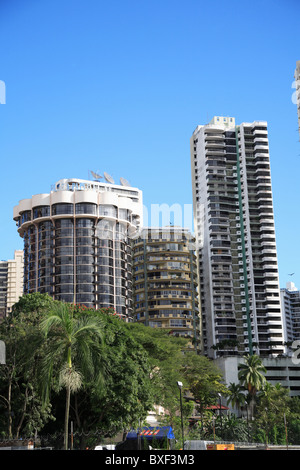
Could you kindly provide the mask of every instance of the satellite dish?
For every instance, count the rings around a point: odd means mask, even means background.
[[[129,182],[125,179],[122,177],[120,177],[120,182],[122,186],[131,186]]]
[[[106,181],[113,184],[114,182],[113,178],[108,174],[105,172],[104,173],[104,177]]]
[[[102,177],[102,176],[92,171],[91,172],[91,173],[94,179],[101,179]]]

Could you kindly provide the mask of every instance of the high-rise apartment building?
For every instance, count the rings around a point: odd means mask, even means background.
[[[235,125],[235,118],[215,116],[209,124],[198,126],[190,139],[194,217],[194,226],[199,252],[199,269],[203,335],[205,346],[205,354],[213,357],[255,352],[262,356],[277,355],[284,352],[284,337],[281,311],[271,181],[267,123],[260,121]]]
[[[282,310],[286,333],[286,341],[291,342],[295,341],[300,339],[300,291],[295,287],[294,283],[290,282],[286,284],[286,288],[281,288],[281,302]]]
[[[297,61],[296,66],[295,73],[294,78],[295,76],[296,94],[297,107],[298,115],[298,121],[299,135],[300,133],[300,61]]]
[[[55,299],[84,305],[95,308],[112,307],[119,313],[127,317],[132,314],[132,263],[130,237],[141,224],[143,215],[142,194],[140,190],[124,185],[77,179],[65,179],[57,182],[50,193],[34,195],[29,199],[22,199],[14,209],[14,219],[17,223],[20,236],[24,239],[24,293],[40,292],[47,293]]]
[[[24,262],[23,250],[15,250],[14,255],[14,259],[9,260],[0,262],[0,318],[4,317],[12,311],[12,307],[19,299],[23,294],[23,284]]]
[[[133,241],[134,320],[154,328],[165,328],[172,331],[176,335],[191,338],[190,347],[200,352],[200,328],[197,269],[195,250],[195,240],[187,229],[172,226],[161,228],[144,228]]]

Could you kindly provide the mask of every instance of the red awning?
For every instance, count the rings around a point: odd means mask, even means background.
[[[221,410],[228,410],[229,408],[223,405],[222,404],[220,408],[220,405],[213,405],[205,407],[205,409],[218,410],[220,410],[221,407]]]

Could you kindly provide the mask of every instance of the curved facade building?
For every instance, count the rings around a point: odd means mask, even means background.
[[[165,328],[171,330],[174,335],[186,337],[191,339],[191,347],[200,350],[200,326],[197,267],[196,256],[194,250],[194,240],[188,230],[175,227],[168,227],[164,228],[153,228],[143,229],[133,242],[134,288],[134,320],[155,328]]]
[[[119,314],[130,316],[132,311],[132,262],[130,237],[140,225],[142,220],[142,192],[135,188],[78,179],[66,179],[56,183],[49,194],[38,194],[29,199],[22,199],[14,209],[14,216],[20,236],[24,239],[24,293],[42,292],[47,293],[57,300],[81,304],[98,309],[104,307],[114,307]]]

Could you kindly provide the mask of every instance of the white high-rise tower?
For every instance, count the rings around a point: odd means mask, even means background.
[[[271,181],[267,125],[266,122],[257,121],[236,126],[234,117],[214,117],[209,124],[198,126],[191,137],[191,158],[194,216],[194,227],[198,245],[201,307],[205,354],[211,357],[256,353],[262,356],[275,356],[284,352],[284,338],[280,299]]]

